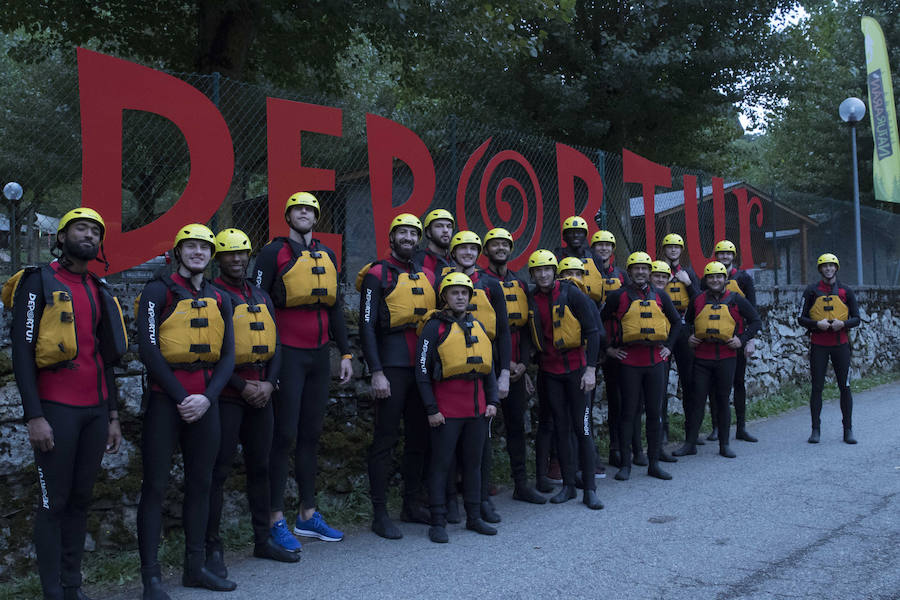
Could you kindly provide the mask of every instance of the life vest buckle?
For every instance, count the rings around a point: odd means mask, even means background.
[[[317,251],[310,251],[309,254],[310,257],[316,259],[321,258],[321,253]]]
[[[191,307],[194,308],[202,308],[207,306],[207,302],[204,300],[198,299],[196,299],[191,301]]]
[[[655,328],[650,328],[642,327],[639,331],[643,334],[651,334],[655,333]]]
[[[70,312],[61,312],[60,315],[60,321],[64,323],[70,323],[74,322],[74,313]]]
[[[190,321],[190,327],[195,328],[203,328],[208,327],[209,323],[208,322],[208,318],[192,318]]]
[[[834,306],[832,305],[828,305],[823,307],[823,309],[826,311],[832,311],[834,310]]]
[[[209,353],[211,350],[211,346],[208,344],[190,344],[190,353]]]
[[[329,291],[325,288],[313,288],[311,291],[311,295],[316,296],[326,296],[328,292]]]
[[[640,300],[639,303],[640,306],[648,306],[650,305],[650,301],[648,300]]]
[[[255,354],[264,354],[268,353],[268,345],[254,345],[252,348],[251,352]]]
[[[417,273],[409,273],[408,276],[409,279],[414,281],[419,279],[419,274]]]
[[[422,307],[418,307],[413,310],[414,314],[419,315],[423,315],[427,313],[429,309]]]
[[[508,313],[508,318],[511,319],[521,319],[522,317],[522,313],[516,312],[514,313]]]
[[[652,312],[641,312],[640,314],[641,318],[652,318],[653,315]]]
[[[312,274],[319,275],[325,274],[327,269],[323,266],[316,266],[312,268]]]
[[[261,321],[258,321],[249,323],[250,330],[257,331],[261,331],[265,330],[265,323]]]
[[[515,294],[508,294],[506,295],[505,296],[505,300],[508,301],[517,301],[519,297]]]
[[[250,313],[260,313],[263,309],[258,305],[253,304],[255,305],[248,305],[246,310]]]
[[[483,360],[481,356],[470,356],[466,359],[467,364],[482,364]]]
[[[717,314],[713,314],[709,315],[709,317],[710,320],[719,320],[721,319],[721,315]]]
[[[414,295],[424,295],[424,289],[420,287],[414,287],[412,288],[411,289],[411,293]]]

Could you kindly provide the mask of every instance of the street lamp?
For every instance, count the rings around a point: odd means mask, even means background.
[[[17,202],[23,197],[23,188],[18,182],[9,182],[4,186],[3,191],[4,196],[10,203],[9,234],[8,239],[9,243],[11,267],[11,272],[15,273],[18,269],[19,253],[17,235],[17,227],[16,212]]]
[[[852,164],[856,244],[856,254],[859,286],[863,286],[863,272],[860,211],[859,188],[857,165],[856,132],[856,123],[862,120],[865,115],[866,110],[864,102],[857,97],[851,97],[844,100],[839,107],[839,114],[843,121],[849,123],[851,129],[852,151]]]

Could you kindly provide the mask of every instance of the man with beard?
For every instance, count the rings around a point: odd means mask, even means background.
[[[162,528],[162,510],[175,447],[180,445],[184,464],[184,493],[182,520],[185,539],[185,557],[182,584],[186,587],[202,587],[215,591],[232,591],[236,584],[208,570],[205,565],[205,535],[208,522],[212,473],[219,447],[221,432],[217,399],[234,371],[234,343],[231,302],[227,295],[217,290],[203,276],[215,250],[215,235],[203,224],[190,224],[178,229],[173,246],[176,271],[170,275],[161,275],[147,283],[140,297],[137,320],[140,355],[149,376],[150,387],[143,416],[142,443],[143,480],[137,518],[137,526],[144,600],[165,600],[169,598],[162,587],[158,552]]]
[[[746,431],[746,377],[747,359],[752,356],[755,348],[754,342],[751,338],[746,345],[737,349],[736,362],[733,387],[736,418],[736,430],[735,439],[751,442],[758,442],[757,438]],[[736,247],[730,240],[721,240],[714,246],[714,257],[726,267],[727,275],[726,288],[730,291],[745,297],[756,311],[757,306],[756,301],[754,280],[750,274],[733,266],[736,255]],[[721,406],[720,402],[710,402],[710,412],[713,419],[713,429],[707,439],[714,442],[722,432],[718,431],[715,425],[718,421],[717,416],[714,412],[714,406]],[[707,288],[705,276],[700,286],[702,291]]]
[[[680,261],[684,248],[684,241],[681,235],[670,233],[664,237],[662,245],[664,260],[668,265],[670,273],[667,281],[659,288],[665,290],[683,319],[691,298],[700,292],[699,278],[691,267],[681,265]],[[688,410],[692,405],[691,378],[693,353],[687,340],[690,334],[689,329],[684,327],[673,348],[673,355],[677,368],[679,381],[682,391],[682,403],[686,421],[690,419]],[[662,438],[664,443],[668,442],[669,428],[667,409],[663,414]],[[673,360],[666,362],[666,373],[665,382],[669,381],[669,374]]]
[[[439,278],[454,269],[449,254],[449,250],[455,222],[453,215],[445,209],[436,209],[429,212],[424,218],[424,237],[427,241],[426,247],[418,250],[414,258],[416,262],[435,274]]]
[[[393,450],[399,439],[400,417],[404,422],[404,452],[402,470],[404,484],[401,520],[429,524],[430,514],[421,501],[425,456],[428,444],[428,425],[425,410],[416,385],[414,368],[418,326],[435,306],[434,274],[413,261],[416,247],[422,234],[422,226],[417,216],[403,212],[390,223],[389,236],[391,250],[388,256],[369,265],[361,272],[359,321],[360,339],[365,360],[372,375],[371,384],[376,403],[373,438],[368,457],[368,466],[373,514],[372,531],[386,539],[399,539],[403,534],[389,517],[387,511],[387,490]]]
[[[563,503],[576,497],[575,485],[576,465],[581,463],[584,475],[583,503],[591,509],[602,509],[603,505],[597,497],[595,478],[588,476],[595,471],[595,451],[591,435],[589,394],[595,385],[595,366],[603,339],[603,333],[594,318],[590,299],[570,282],[556,279],[557,260],[551,251],[540,249],[531,254],[528,262],[529,272],[537,287],[531,299],[529,314],[532,338],[538,353],[539,375],[539,402],[549,404],[555,426],[555,433],[564,486],[549,501],[553,503]],[[570,440],[571,433],[576,436],[579,459],[572,456]]]
[[[480,272],[482,276],[496,278],[502,289],[510,335],[509,392],[500,402],[506,431],[507,448],[514,485],[513,499],[536,504],[546,503],[546,499],[528,484],[526,462],[525,415],[529,396],[534,390],[526,371],[526,363],[531,352],[530,336],[525,329],[528,323],[528,285],[506,267],[514,246],[512,235],[504,228],[493,228],[484,237],[484,252],[488,260],[488,268]]]
[[[273,397],[275,420],[269,473],[272,535],[278,544],[288,551],[298,551],[300,546],[288,528],[284,513],[284,493],[288,472],[288,455],[295,445],[294,475],[301,498],[293,534],[334,542],[343,539],[343,533],[329,526],[316,508],[317,447],[322,430],[331,379],[329,353],[329,344],[333,339],[341,353],[340,372],[341,384],[347,383],[352,375],[351,356],[343,310],[344,304],[339,281],[338,266],[334,252],[313,236],[313,230],[320,217],[320,205],[314,194],[298,192],[288,198],[283,212],[290,229],[288,237],[277,237],[263,248],[255,264],[257,286],[270,294],[275,307],[275,319],[282,347],[282,356],[278,391]]]
[[[810,331],[810,361],[811,381],[810,408],[813,428],[808,443],[820,443],[820,417],[825,376],[829,359],[832,364],[840,393],[840,407],[842,412],[844,433],[842,438],[846,444],[857,444],[852,429],[852,396],[849,384],[849,374],[851,351],[847,330],[860,324],[859,310],[853,291],[838,281],[836,276],[840,267],[838,257],[830,252],[818,257],[817,264],[821,279],[819,283],[809,285],[803,293],[804,304],[799,319],[800,324]]]
[[[87,207],[66,212],[59,223],[54,253],[59,259],[44,266],[24,269],[4,287],[3,302],[14,311],[11,329],[13,367],[37,467],[41,497],[34,520],[34,544],[44,598],[56,600],[83,600],[81,567],[89,504],[103,454],[117,452],[122,439],[117,410],[117,391],[112,367],[127,349],[127,339],[118,302],[100,279],[88,270],[88,264],[98,256],[105,234],[105,223],[97,212]]]
[[[640,422],[639,408],[642,397],[646,415],[646,435],[648,447],[648,475],[665,480],[671,479],[671,475],[659,467],[661,444],[661,401],[664,387],[665,363],[670,356],[672,347],[681,327],[681,318],[665,291],[653,288],[649,283],[652,261],[647,253],[639,251],[629,255],[626,266],[630,280],[629,284],[608,294],[602,312],[603,321],[612,323],[614,328],[613,341],[607,351],[608,355],[620,361],[622,410],[620,429],[620,450],[622,454],[622,465],[615,477],[619,481],[629,480],[631,472],[632,458],[628,450],[631,446],[635,420]]]
[[[246,474],[246,486],[254,537],[254,556],[285,562],[297,562],[301,553],[288,551],[276,541],[270,532],[269,461],[273,432],[273,410],[271,400],[276,385],[281,363],[281,349],[273,316],[275,311],[269,295],[249,282],[246,277],[251,249],[250,238],[242,231],[230,228],[216,234],[216,256],[221,275],[212,283],[230,297],[232,305],[235,342],[235,369],[220,397],[221,442],[214,469],[210,497],[210,512],[206,535],[206,568],[221,577],[227,577],[219,528],[223,504],[223,488],[232,466],[239,441],[242,448]]]
[[[685,443],[673,454],[680,456],[695,454],[699,430],[707,395],[718,404],[715,413],[720,421],[715,425],[719,433],[719,455],[730,459],[736,456],[729,446],[731,412],[728,405],[728,399],[733,380],[737,351],[751,340],[760,329],[760,319],[756,310],[744,297],[726,288],[727,269],[721,262],[712,261],[704,269],[705,290],[692,299],[685,316],[687,326],[692,328],[693,332],[689,337],[689,343],[695,352],[693,367],[694,397],[690,420],[686,422]]]

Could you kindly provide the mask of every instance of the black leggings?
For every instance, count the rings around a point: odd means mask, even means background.
[[[637,367],[620,364],[622,409],[620,431],[620,449],[622,454],[623,466],[631,467],[632,458],[628,448],[633,446],[635,434],[639,443],[639,433],[634,433],[635,425],[640,423],[639,405],[643,397],[646,416],[646,433],[649,462],[658,462],[661,443],[661,402],[664,386],[665,364],[661,362],[653,366]]]
[[[730,396],[732,387],[734,391],[733,403],[735,408],[735,412],[738,428],[744,427],[746,416],[746,388],[745,383],[747,363],[747,359],[743,349],[738,349],[736,357],[733,384],[729,388],[725,396]],[[713,424],[716,428],[719,419],[718,414],[718,406],[723,404],[720,399],[710,396],[710,413]],[[724,402],[724,406],[728,407],[728,398]],[[700,404],[701,408],[706,405]],[[730,420],[730,409],[729,411],[729,422]]]
[[[201,419],[189,424],[182,419],[177,410],[175,401],[163,392],[151,392],[143,419],[142,440],[142,456],[143,478],[137,518],[138,542],[143,574],[159,575],[158,551],[162,524],[162,507],[171,468],[172,459],[176,446],[180,445],[184,464],[184,494],[182,517],[187,554],[203,553],[209,510],[209,496],[213,469],[218,452],[221,433],[218,402],[213,402]]]
[[[693,418],[689,424],[685,440],[690,443],[696,443],[703,415],[703,409],[708,395],[710,399],[711,413],[715,420],[712,425],[718,429],[718,436],[720,445],[727,445],[729,441],[731,420],[731,412],[729,406],[729,395],[735,376],[734,372],[737,359],[733,357],[716,360],[695,358],[693,366],[693,384],[695,396]]]
[[[388,398],[376,399],[376,405],[373,438],[368,455],[368,466],[371,499],[374,507],[383,509],[386,505],[388,481],[390,473],[393,450],[399,440],[401,416],[404,423],[404,450],[401,471],[404,484],[403,496],[406,502],[414,501],[422,492],[426,452],[428,447],[429,431],[425,409],[420,397],[412,368],[384,367],[384,373],[390,384],[391,394]]]
[[[41,495],[34,521],[34,541],[39,573],[45,598],[63,598],[63,587],[78,587],[82,584],[81,567],[86,529],[87,511],[91,501],[94,483],[100,467],[108,436],[108,410],[106,404],[90,407],[76,407],[42,401],[41,406],[45,418],[53,430],[54,448],[48,452],[34,451]]]
[[[595,490],[595,482],[593,476],[595,469],[595,451],[591,429],[590,412],[590,395],[580,388],[584,367],[570,373],[564,374],[542,373],[542,391],[546,395],[542,402],[548,402],[555,424],[554,431],[564,485],[570,486],[575,485],[575,477],[578,465],[582,466],[585,489]],[[577,464],[572,451],[571,437],[574,433],[579,456]]]
[[[234,456],[240,441],[246,472],[246,488],[250,511],[255,543],[264,543],[269,536],[269,460],[273,431],[273,411],[271,403],[262,408],[254,408],[245,403],[228,400],[219,402],[221,428],[221,443],[214,467],[210,493],[209,519],[206,534],[206,544],[221,549],[220,525],[223,503],[223,486],[232,468]]]
[[[621,448],[620,435],[622,406],[621,391],[621,362],[617,359],[607,356],[602,364],[602,368],[604,383],[607,399],[608,415],[607,415],[610,439],[610,448]],[[632,425],[632,441],[631,446],[633,454],[640,454],[642,450],[640,431],[640,419],[636,419]]]
[[[300,349],[282,345],[282,360],[279,378],[279,389],[273,396],[274,418],[274,431],[270,456],[270,507],[273,512],[284,510],[284,493],[288,472],[289,453],[296,440],[294,471],[302,508],[311,509],[316,507],[316,480],[318,443],[322,430],[330,383],[330,365],[329,350],[327,346],[317,349]]]
[[[515,486],[520,487],[525,486],[527,481],[525,429],[524,417],[528,400],[528,396],[525,389],[525,375],[518,380],[510,382],[509,395],[500,401],[506,434],[506,444],[509,457],[512,476]],[[491,437],[489,433],[490,422],[488,422],[488,430],[485,436],[481,467],[481,490],[482,500],[487,500],[489,496],[492,466],[492,454]],[[448,487],[448,495],[454,490],[453,481],[451,476]]]
[[[813,428],[820,428],[820,417],[822,405],[822,397],[829,358],[831,360],[840,393],[840,404],[843,420],[843,427],[847,429],[852,428],[852,395],[848,381],[851,355],[851,349],[849,343],[833,346],[824,346],[812,344],[810,350],[810,365],[812,386],[810,398],[810,408]]]
[[[470,518],[480,517],[481,487],[481,469],[484,440],[487,436],[488,422],[485,417],[469,417],[467,418],[446,418],[444,424],[430,429],[431,448],[428,486],[431,512],[432,524],[441,524],[445,523],[446,507],[445,501],[448,477],[456,475],[455,471],[451,473],[450,468],[458,451],[463,477],[463,498],[466,511]]]
[[[668,430],[668,405],[667,390],[670,371],[674,360],[677,368],[678,377],[681,388],[683,413],[687,424],[694,417],[690,414],[693,409],[692,377],[694,354],[689,345],[690,329],[682,326],[681,333],[674,344],[671,357],[666,363],[666,372],[664,381],[662,405],[662,421],[664,430]]]

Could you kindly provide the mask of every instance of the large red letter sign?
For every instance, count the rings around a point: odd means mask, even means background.
[[[594,223],[594,216],[601,207],[603,200],[603,181],[595,165],[587,156],[573,148],[557,142],[556,147],[558,178],[560,231],[565,219],[575,214],[575,202],[574,181],[576,177],[584,182],[588,190],[588,200],[584,209],[580,214],[588,223]]]
[[[641,183],[643,193],[646,245],[646,252],[652,257],[656,257],[655,204],[655,187],[671,187],[671,172],[669,168],[653,162],[623,148],[623,178],[625,183]]]
[[[752,242],[750,230],[750,213],[753,206],[757,207],[757,216],[756,223],[757,227],[762,227],[763,223],[763,208],[761,200],[755,196],[748,201],[748,191],[745,187],[732,190],[737,199],[740,233],[740,263],[742,269],[752,269],[755,265],[752,253]]]
[[[77,49],[82,130],[83,160],[82,203],[99,211],[107,224],[105,246],[112,274],[140,264],[170,248],[178,228],[188,223],[208,221],[221,204],[230,186],[234,169],[234,158],[232,142],[226,123],[213,103],[197,89],[174,77],[133,63],[84,49]],[[184,192],[172,208],[150,224],[129,232],[122,232],[122,111],[126,109],[151,112],[171,120],[185,136],[190,156],[190,176]]]
[[[714,256],[708,257],[703,253],[699,233],[699,222],[698,205],[702,198],[698,200],[697,195],[697,180],[695,175],[685,175],[683,179],[684,183],[683,192],[684,200],[687,247],[691,262],[696,271],[701,271],[709,261],[714,260]],[[713,201],[714,244],[725,238],[726,232],[725,225],[724,182],[722,178],[712,177]]]
[[[302,167],[301,136],[303,131],[320,133],[337,137],[342,137],[342,109],[271,98],[267,99],[268,182],[269,226],[270,238],[288,233],[283,210],[286,202],[293,193],[300,191],[333,191],[335,187],[335,175],[334,170]],[[342,235],[338,234],[318,232],[314,235],[335,252],[339,267],[341,263]]]
[[[391,120],[372,114],[366,114],[366,120],[373,216],[377,255],[381,258],[389,250],[388,228],[392,219],[399,213],[406,212],[421,216],[432,203],[436,186],[434,165],[427,147],[413,131]],[[397,207],[393,207],[393,162],[396,157],[408,165],[414,176],[413,190],[409,198]]]

